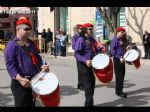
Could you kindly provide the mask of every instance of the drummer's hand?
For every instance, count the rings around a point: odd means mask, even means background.
[[[126,50],[128,50],[132,49],[132,46],[130,45],[129,44],[126,48]]]
[[[91,65],[92,60],[91,62],[91,60],[87,60],[86,63],[86,64],[89,68]]]
[[[41,68],[43,72],[48,72],[49,70],[49,65],[42,65],[42,67]]]
[[[30,81],[26,78],[20,78],[22,79],[18,80],[23,87],[27,87],[26,88],[31,86]]]
[[[27,87],[26,88],[31,86],[30,81],[26,78],[24,78],[19,74],[16,75],[16,80],[20,82],[20,83],[23,87]]]
[[[120,59],[121,63],[125,62],[125,59],[121,57]]]

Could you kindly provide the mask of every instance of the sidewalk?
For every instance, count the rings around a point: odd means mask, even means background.
[[[56,56],[56,58],[55,57],[54,55],[46,54],[41,54],[42,57],[47,59],[67,59],[74,58],[75,59],[73,55],[71,54],[69,54],[65,57],[60,56]],[[150,65],[150,60],[148,59],[142,59],[142,56],[140,59],[141,65]]]
[[[44,58],[49,59],[75,59],[73,55],[73,53],[68,53],[66,57],[58,56],[55,57],[54,55],[51,55],[47,53],[42,53],[40,54],[44,60]],[[150,65],[150,60],[148,59],[144,59],[140,58],[141,65]],[[0,51],[0,56],[3,56],[3,51]]]

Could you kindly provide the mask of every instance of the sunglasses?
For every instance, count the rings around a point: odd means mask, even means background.
[[[87,30],[94,30],[92,28],[88,28]]]
[[[21,28],[26,31],[30,31],[32,29],[30,28]]]

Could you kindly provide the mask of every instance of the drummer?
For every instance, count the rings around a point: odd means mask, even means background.
[[[83,25],[81,24],[77,24],[76,27],[77,32],[74,36],[73,34],[72,41],[72,48],[74,51],[75,47],[75,44],[78,38],[82,35],[83,31]],[[82,90],[84,90],[83,85],[82,75],[81,72],[82,70],[80,68],[78,63],[80,63],[76,60],[77,67],[78,73],[78,80],[77,89]]]
[[[99,50],[97,45],[96,47],[96,42],[93,37],[92,32],[93,34],[93,25],[89,23],[87,23],[83,25],[85,33],[79,37],[75,44],[75,57],[78,62],[79,62],[80,68],[82,70],[83,78],[83,86],[85,90],[85,101],[84,105],[85,107],[94,106],[94,102],[93,98],[95,85],[95,77],[92,70],[91,64],[91,60],[95,55],[100,49]]]
[[[30,79],[36,74],[42,70],[46,72],[49,71],[49,66],[47,65],[43,65],[42,60],[42,59],[38,53],[38,51],[35,46],[35,45],[29,38],[32,26],[28,18],[24,16],[20,16],[22,17],[19,17],[16,23],[16,35],[14,38],[14,40],[8,42],[5,48],[4,53],[5,60],[8,73],[9,73],[11,80],[11,90],[14,97],[14,102],[16,107],[34,107],[35,105],[35,101],[33,101],[32,94],[32,90],[30,84]]]
[[[123,86],[125,74],[125,61],[123,57],[125,53],[126,49],[125,40],[124,42],[125,38],[124,40],[125,36],[124,37],[125,33],[125,29],[121,27],[117,27],[119,28],[116,28],[116,34],[111,41],[110,46],[110,50],[111,54],[113,57],[113,61],[115,74],[116,86],[115,91],[116,95],[120,97],[127,98],[127,93],[123,92]]]

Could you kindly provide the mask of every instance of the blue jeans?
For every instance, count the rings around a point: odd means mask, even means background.
[[[61,45],[60,41],[56,41],[55,50],[55,55],[57,56],[61,54],[60,49],[61,49]]]

